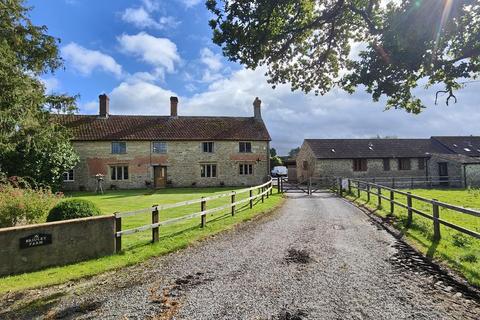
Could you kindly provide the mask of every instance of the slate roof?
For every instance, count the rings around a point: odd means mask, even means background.
[[[431,153],[453,153],[440,144],[430,139],[306,139],[305,141],[311,148],[316,158],[321,159],[341,159],[364,158],[390,158],[413,157],[429,157]]]
[[[480,136],[433,136],[432,139],[439,142],[451,151],[455,153],[464,155],[472,157],[480,157]]]
[[[439,158],[456,162],[463,164],[480,164],[480,157],[471,157],[461,154],[431,154],[436,156]]]
[[[103,118],[96,115],[53,115],[53,119],[71,129],[74,141],[131,140],[235,140],[262,141],[271,141],[270,136],[264,122],[250,117],[206,117],[184,116],[175,117],[165,116],[112,115],[107,118]]]

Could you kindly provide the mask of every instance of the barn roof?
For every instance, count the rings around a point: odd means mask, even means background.
[[[440,143],[454,153],[468,156],[473,157],[480,157],[480,136],[435,136],[431,138]]]
[[[437,142],[430,139],[375,139],[306,139],[305,141],[311,148],[316,158],[321,159],[382,158],[420,157],[428,157],[433,153],[453,153]]]

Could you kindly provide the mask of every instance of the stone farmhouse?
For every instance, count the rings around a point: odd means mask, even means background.
[[[414,178],[437,181],[438,184],[480,187],[480,136],[456,136],[454,137],[432,137],[428,139],[305,139],[296,160],[297,180],[303,181],[311,177],[342,177],[375,178],[389,177],[406,179]]]
[[[76,167],[63,175],[63,186],[65,190],[95,190],[97,183],[97,175],[104,175],[103,187],[107,189],[112,188],[143,188],[147,187],[160,188],[168,186],[180,187],[203,186],[248,186],[263,183],[269,174],[269,146],[271,138],[261,116],[261,102],[257,97],[254,102],[254,117],[226,117],[178,116],[178,97],[170,97],[170,107],[172,113],[168,116],[112,115],[109,111],[109,97],[104,94],[99,96],[99,115],[56,115],[58,121],[70,129],[73,135],[72,143],[81,160]]]

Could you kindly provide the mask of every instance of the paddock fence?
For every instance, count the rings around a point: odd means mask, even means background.
[[[440,229],[440,224],[470,236],[480,239],[480,233],[452,223],[441,218],[441,208],[448,209],[463,214],[471,215],[476,217],[480,217],[480,211],[453,205],[439,201],[436,199],[428,199],[414,194],[389,187],[376,183],[355,179],[347,179],[347,190],[349,194],[355,195],[354,190],[356,190],[356,195],[359,199],[363,191],[367,196],[367,203],[371,202],[371,194],[377,197],[377,208],[382,208],[382,200],[388,201],[389,207],[389,214],[394,215],[396,205],[407,210],[407,227],[412,224],[413,214],[417,214],[432,221],[433,233],[434,240],[440,240],[441,236]],[[415,208],[412,201],[414,199],[431,205],[431,212],[428,213]],[[406,197],[406,204],[395,199],[395,195],[401,195]],[[340,196],[343,196],[343,189],[340,181],[337,190]],[[385,190],[388,196],[381,192]]]
[[[231,216],[235,215],[236,206],[249,202],[249,208],[252,209],[254,205],[254,200],[257,199],[263,203],[265,199],[272,195],[273,191],[273,181],[271,178],[266,183],[248,188],[191,200],[184,201],[171,204],[155,205],[150,208],[146,208],[127,212],[117,212],[114,214],[115,218],[115,246],[116,252],[120,252],[122,248],[122,237],[144,231],[152,230],[152,242],[159,242],[159,227],[168,225],[195,218],[200,217],[200,226],[205,228],[207,221],[207,214],[210,214],[231,208]],[[200,211],[182,216],[170,219],[164,221],[160,221],[160,213],[164,210],[192,205],[193,204],[200,204]],[[122,218],[144,214],[151,213],[151,224],[147,224],[130,229],[122,230]],[[226,197],[230,197],[230,203],[213,208],[207,209],[207,202]],[[236,196],[248,192],[248,197],[244,199],[236,201]]]
[[[358,179],[365,182],[369,182],[393,188],[407,189],[422,188],[459,188],[464,187],[465,181],[461,176],[407,176],[403,177],[363,177]]]

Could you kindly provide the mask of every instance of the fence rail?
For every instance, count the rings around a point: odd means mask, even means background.
[[[362,191],[367,193],[367,202],[370,202],[371,195],[374,194],[377,198],[377,207],[382,207],[382,199],[388,201],[390,204],[390,214],[393,214],[395,210],[395,206],[398,206],[407,209],[407,226],[412,223],[413,213],[417,214],[433,221],[434,240],[441,240],[440,227],[441,224],[448,227],[469,235],[478,239],[480,239],[480,233],[449,222],[440,218],[440,212],[439,208],[444,208],[464,214],[480,217],[480,211],[457,206],[439,201],[435,199],[430,199],[426,198],[379,184],[356,179],[347,179],[348,193],[353,194],[352,189],[356,189],[358,198],[360,197]],[[419,210],[413,207],[412,203],[412,199],[433,205],[431,214]],[[396,194],[406,196],[406,203],[400,202],[394,199]],[[340,182],[337,190],[341,197],[343,194],[343,190]],[[386,190],[390,192],[388,197],[382,194],[382,190]]]
[[[248,188],[196,199],[179,202],[171,204],[159,205],[155,205],[150,208],[146,208],[127,212],[119,212],[115,213],[115,222],[116,252],[121,251],[121,240],[123,236],[145,231],[152,230],[152,242],[159,242],[159,227],[198,217],[201,217],[201,228],[205,227],[206,223],[206,215],[209,214],[231,208],[231,214],[235,216],[235,206],[248,202],[251,209],[254,206],[253,201],[257,198],[261,198],[262,202],[273,193],[273,180],[271,179],[264,184]],[[159,222],[159,213],[163,210],[190,205],[200,203],[200,211],[183,216]],[[147,213],[152,213],[152,223],[129,229],[121,230],[122,218]],[[223,198],[225,197],[231,197],[231,203],[210,209],[206,209],[207,201]],[[240,194],[249,192],[249,197],[236,202],[236,195]],[[253,194],[253,190],[258,190],[257,194]]]
[[[384,186],[388,186],[392,188],[408,188],[412,189],[416,187],[424,187],[428,188],[441,186],[448,187],[460,187],[464,186],[465,180],[460,176],[428,176],[423,177],[415,176],[408,176],[404,177],[367,177],[357,179],[366,182],[370,182],[375,184],[379,184]]]

